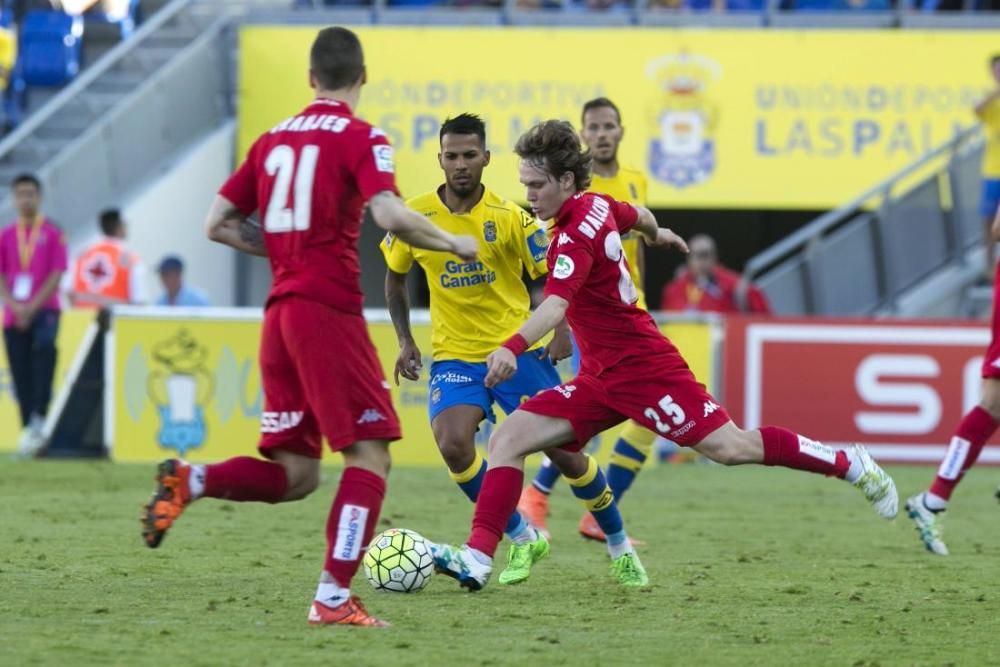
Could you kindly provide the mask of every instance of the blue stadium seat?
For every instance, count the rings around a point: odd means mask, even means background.
[[[48,11],[31,11],[25,17],[21,30],[19,49],[19,70],[25,84],[29,86],[59,86],[74,78],[80,69],[83,22],[82,17],[72,17],[62,12]]]

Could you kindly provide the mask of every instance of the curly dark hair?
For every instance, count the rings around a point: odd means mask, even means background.
[[[584,191],[590,186],[592,160],[590,151],[583,148],[576,131],[569,122],[560,120],[547,120],[532,127],[519,138],[514,149],[520,158],[545,171],[556,179],[568,172],[574,174],[576,191]]]

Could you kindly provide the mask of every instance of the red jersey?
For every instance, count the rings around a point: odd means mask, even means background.
[[[384,190],[399,194],[395,184],[393,150],[382,131],[353,116],[346,103],[318,98],[297,115],[286,119],[256,140],[243,163],[218,192],[246,216],[260,209],[262,229],[274,280],[267,304],[293,293],[348,313],[361,314],[363,302],[357,246],[363,207],[368,199]]]
[[[569,302],[567,317],[581,354],[581,374],[597,375],[624,362],[634,361],[653,353],[676,353],[674,346],[661,334],[649,313],[635,306],[638,296],[622,247],[620,235],[632,228],[638,219],[637,210],[630,204],[592,193],[580,193],[567,200],[556,215],[547,256],[549,274],[544,294],[562,297]]]

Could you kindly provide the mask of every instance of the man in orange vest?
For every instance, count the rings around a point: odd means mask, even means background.
[[[109,209],[100,213],[99,222],[103,237],[88,247],[76,258],[71,275],[72,282],[68,292],[70,303],[76,307],[102,308],[117,304],[136,304],[146,302],[145,279],[145,268],[137,255],[125,246],[126,226],[118,209]]]

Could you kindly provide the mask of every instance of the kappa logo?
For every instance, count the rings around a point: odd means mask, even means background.
[[[557,240],[557,247],[574,243],[573,239],[569,235],[565,233],[560,233],[560,234]]]
[[[704,410],[703,417],[706,417],[713,413],[721,407],[719,405],[711,401],[706,401],[704,404]]]
[[[370,408],[365,410],[356,422],[356,424],[368,424],[386,420],[386,418],[379,410],[372,408]]]

